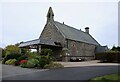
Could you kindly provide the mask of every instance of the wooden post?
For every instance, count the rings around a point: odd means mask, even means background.
[[[20,55],[21,53],[21,47],[20,49]]]
[[[41,45],[37,45],[37,52],[38,54],[41,50]]]
[[[39,45],[39,52],[41,52],[41,45]]]
[[[39,53],[39,45],[37,45],[37,53]]]

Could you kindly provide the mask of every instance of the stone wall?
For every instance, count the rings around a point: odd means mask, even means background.
[[[94,54],[95,49],[95,45],[93,45],[81,42],[70,40],[68,40],[68,47],[70,56],[74,56],[78,57],[83,58],[86,60],[89,60],[94,59],[95,53]]]
[[[40,37],[41,38],[45,39],[49,41],[52,40],[54,42],[60,42],[62,46],[62,47],[56,47],[53,46],[53,47],[49,45],[47,47],[43,45],[41,48],[44,48],[42,47],[52,49],[52,50],[54,54],[54,58],[55,56],[57,60],[62,60],[60,57],[62,50],[62,48],[63,47],[67,44],[65,44],[65,39],[57,28],[52,22],[48,22],[46,26],[45,26],[43,31]]]
[[[63,47],[65,44],[65,39],[64,38],[55,25],[51,22],[50,22],[48,23],[47,23],[45,27],[44,28],[44,29],[41,34],[40,38],[42,38],[48,40],[52,40],[58,42],[60,42],[62,45]]]

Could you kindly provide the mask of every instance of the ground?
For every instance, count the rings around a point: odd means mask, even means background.
[[[113,81],[115,80],[119,80],[120,82],[120,75],[116,74],[110,74],[106,75],[98,77],[92,78],[91,81],[96,80],[104,81],[105,82],[109,80],[113,80]]]
[[[30,69],[17,67],[13,66],[3,65],[3,75],[2,79],[5,80],[88,80],[94,77],[103,75],[107,74],[111,74],[113,73],[117,74],[118,72],[118,64],[116,63],[97,63],[97,61],[88,61],[86,62],[59,62],[62,63],[65,67],[66,68],[54,69],[47,70],[41,69]]]

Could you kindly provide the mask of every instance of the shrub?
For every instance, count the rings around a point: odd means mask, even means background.
[[[28,59],[35,58],[33,59],[38,59],[42,56],[35,54],[33,55],[29,55]]]
[[[5,64],[10,65],[14,65],[17,60],[15,59],[10,59],[6,61]]]
[[[21,64],[27,63],[28,60],[22,60],[18,63]]]
[[[39,62],[37,59],[29,59],[26,65],[28,68],[32,68],[38,66]]]
[[[27,68],[26,63],[27,65],[27,62],[22,64],[21,63],[20,67]]]
[[[29,59],[28,61],[21,64],[20,66],[22,67],[31,68],[36,67],[39,63],[40,62],[36,59]]]
[[[42,49],[40,55],[41,55],[48,56],[46,55],[52,56],[53,54],[53,53],[51,49]]]
[[[112,51],[107,52],[97,53],[96,54],[96,59],[100,60],[104,62],[104,61],[111,62],[120,62],[120,52]]]
[[[17,59],[19,62],[20,60],[24,60],[28,57],[25,55],[23,55],[19,57]]]
[[[56,59],[52,56],[46,55],[48,56],[40,56],[39,61],[39,65],[42,69],[46,64],[48,64],[55,60]]]
[[[6,61],[10,59],[16,59],[21,56],[21,54],[11,53],[13,54],[9,54],[5,56],[2,62],[4,65]]]
[[[47,56],[41,56],[39,60],[39,66],[42,68],[47,64],[51,63],[50,62]]]
[[[59,68],[63,68],[64,66],[63,65],[59,63],[52,62],[50,63],[45,65],[44,68],[48,69]]]
[[[15,63],[15,66],[17,66],[21,64],[18,62],[21,62],[17,60]]]
[[[23,55],[19,57],[18,56],[16,63],[15,61],[15,66],[21,65],[20,64],[21,59],[22,60],[26,60],[27,59],[27,55]]]
[[[20,66],[23,67],[31,68],[36,67],[44,68],[45,65],[48,64],[53,61],[54,58],[50,56],[37,56],[33,58],[28,58],[28,61],[25,63],[20,63]],[[23,61],[22,59],[21,61]]]

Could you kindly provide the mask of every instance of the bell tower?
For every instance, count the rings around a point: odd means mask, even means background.
[[[52,8],[53,7],[49,7],[49,9],[47,15],[47,23],[50,21],[54,21],[54,14]]]

